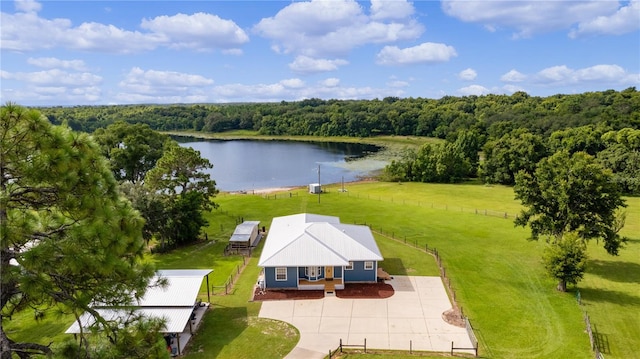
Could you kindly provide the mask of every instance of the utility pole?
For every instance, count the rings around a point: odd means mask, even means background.
[[[320,203],[320,195],[322,191],[322,188],[320,182],[320,164],[318,164],[318,184],[319,188],[318,195],[318,203]]]

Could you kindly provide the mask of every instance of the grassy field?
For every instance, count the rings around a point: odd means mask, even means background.
[[[274,216],[305,212],[339,216],[344,223],[368,224],[374,231],[385,233],[376,237],[385,260],[381,265],[392,274],[437,275],[438,270],[431,257],[405,244],[434,247],[439,250],[459,303],[469,317],[481,342],[480,355],[487,358],[591,358],[592,354],[583,321],[583,310],[588,312],[602,344],[606,358],[640,358],[637,350],[640,345],[640,247],[640,198],[628,198],[627,224],[622,233],[633,238],[617,257],[608,256],[600,244],[594,242],[589,245],[590,260],[588,272],[579,286],[582,304],[578,306],[574,287],[567,293],[556,292],[554,281],[545,275],[540,258],[545,242],[527,241],[529,230],[513,227],[513,216],[520,209],[511,188],[499,186],[467,185],[449,185],[370,182],[344,185],[348,192],[339,192],[340,185],[326,186],[318,204],[318,196],[308,194],[305,189],[266,195],[235,195],[222,193],[215,200],[221,205],[208,216],[210,224],[206,232],[210,242],[152,257],[158,268],[213,268],[212,285],[223,284],[242,261],[240,256],[221,256],[223,246],[239,220],[260,220],[267,228]],[[256,318],[261,304],[249,300],[259,272],[256,253],[240,276],[233,292],[228,295],[217,295],[212,298],[213,306],[193,340],[187,358],[280,358],[293,348],[298,339],[297,329],[283,323]],[[8,327],[22,340],[35,336],[58,339],[68,324],[49,315],[48,322],[33,322],[31,313],[22,313],[25,319],[15,318]],[[349,354],[349,358],[370,358],[376,356]],[[406,354],[397,358],[416,357]]]
[[[640,204],[637,198],[630,198],[625,234],[633,237],[619,257],[608,256],[598,243],[590,243],[591,269],[580,287],[583,305],[579,306],[575,298],[575,289],[571,288],[569,293],[556,293],[554,281],[545,275],[540,258],[545,243],[528,241],[528,229],[514,228],[512,218],[521,206],[513,199],[512,188],[499,186],[463,185],[375,183],[347,184],[347,192],[338,192],[339,185],[329,186],[318,202],[317,196],[307,194],[304,189],[267,196],[239,195],[221,195],[218,201],[226,215],[262,221],[268,225],[271,217],[300,212],[339,215],[345,223],[365,223],[400,240],[438,248],[461,305],[474,324],[481,341],[482,356],[497,358],[587,358],[591,356],[589,340],[584,331],[583,309],[588,311],[596,328],[608,346],[604,348],[608,358],[630,358],[639,356],[631,350],[640,344],[640,335],[636,332],[640,313],[638,302],[637,276],[640,271],[638,224],[640,219]],[[401,268],[411,275],[411,265],[403,264]],[[597,296],[609,293],[605,299]],[[608,311],[601,317],[597,314]]]

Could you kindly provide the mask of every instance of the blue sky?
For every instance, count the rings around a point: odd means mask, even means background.
[[[456,96],[525,92],[537,96],[640,87],[640,1],[532,1],[518,0],[460,1],[456,0],[428,1],[378,0],[357,2],[348,0],[281,1],[1,1],[1,103],[11,101],[26,106],[161,103],[207,103],[293,101],[308,98],[339,99],[381,99],[387,96],[437,98],[447,95]]]

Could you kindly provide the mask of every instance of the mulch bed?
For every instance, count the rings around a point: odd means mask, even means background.
[[[337,297],[354,299],[355,298],[386,298],[391,297],[394,293],[393,287],[389,284],[382,282],[376,283],[349,283],[345,285],[345,289],[335,291]],[[253,301],[300,299],[319,299],[324,298],[324,290],[268,290],[261,292],[259,288],[255,289]]]

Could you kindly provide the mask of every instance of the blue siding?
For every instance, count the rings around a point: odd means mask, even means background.
[[[336,266],[334,268],[334,278],[342,278],[342,267]]]
[[[297,288],[298,282],[298,271],[297,267],[287,267],[287,281],[275,281],[275,267],[264,267],[265,277],[265,284],[266,288]]]
[[[377,282],[377,262],[373,260],[373,269],[369,270],[364,270],[364,261],[354,261],[352,270],[344,270],[344,279],[345,283],[350,282]]]

